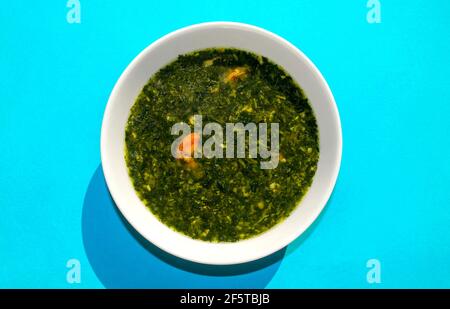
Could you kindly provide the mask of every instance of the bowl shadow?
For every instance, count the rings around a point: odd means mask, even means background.
[[[179,258],[164,251],[148,241],[135,230],[122,215],[116,206],[108,190],[101,166],[99,166],[93,174],[85,194],[82,215],[82,233],[84,249],[92,269],[104,286],[108,288],[264,288],[270,281],[277,271],[286,252],[286,247],[267,257],[247,263],[232,265],[211,265],[196,263]]]

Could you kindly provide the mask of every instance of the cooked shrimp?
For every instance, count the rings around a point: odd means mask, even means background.
[[[230,82],[235,81],[244,77],[247,73],[247,69],[244,67],[236,67],[228,72],[225,78],[225,82]]]
[[[190,134],[184,137],[181,141],[177,148],[177,158],[183,160],[188,163],[190,167],[196,167],[195,162],[192,157],[193,155],[200,143],[200,135],[197,133],[190,133]]]

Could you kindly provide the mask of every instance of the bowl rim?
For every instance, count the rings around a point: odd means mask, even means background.
[[[134,229],[148,241],[162,250],[167,252],[179,258],[202,264],[217,265],[229,265],[245,263],[257,260],[263,258],[280,250],[288,245],[303,234],[312,224],[322,212],[328,201],[336,184],[341,164],[343,143],[341,122],[339,112],[334,97],[328,84],[321,73],[309,58],[299,49],[287,40],[276,34],[262,28],[249,24],[237,22],[219,21],[207,22],[190,25],[171,32],[161,37],[142,50],[128,65],[115,84],[108,100],[103,117],[101,128],[100,141],[100,150],[102,167],[106,183],[117,208]],[[169,247],[155,241],[134,224],[133,220],[123,208],[124,206],[119,204],[117,193],[110,189],[110,182],[111,177],[108,170],[105,166],[108,151],[106,148],[106,125],[110,118],[112,102],[116,95],[124,80],[149,52],[180,34],[201,29],[207,29],[209,28],[230,28],[238,30],[249,30],[263,35],[282,44],[286,48],[298,54],[309,68],[316,74],[318,81],[328,97],[331,101],[337,127],[337,153],[330,174],[330,182],[325,192],[326,197],[322,200],[321,204],[317,206],[318,210],[312,214],[309,219],[304,225],[304,228],[298,229],[294,231],[277,244],[266,251],[263,255],[259,254],[251,257],[247,256],[243,257],[239,255],[223,259],[220,257],[213,261],[200,258],[178,252]],[[296,208],[300,206],[299,203]]]

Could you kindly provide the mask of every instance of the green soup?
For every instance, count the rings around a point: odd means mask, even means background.
[[[264,57],[240,50],[228,48],[217,48],[201,50],[180,56],[157,72],[144,87],[131,110],[126,128],[125,141],[125,157],[130,177],[140,199],[160,221],[177,231],[196,239],[217,242],[232,242],[252,237],[268,230],[288,216],[309,189],[316,171],[319,157],[318,131],[315,116],[302,90],[283,69]],[[277,167],[272,169],[260,169],[261,158],[193,158],[188,161],[174,158],[171,152],[171,146],[176,136],[171,134],[171,127],[178,122],[184,122],[192,126],[192,115],[202,115],[204,123],[215,122],[225,127],[225,123],[279,123],[279,162]]]

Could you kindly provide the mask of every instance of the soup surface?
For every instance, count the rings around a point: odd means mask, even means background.
[[[129,114],[125,137],[125,157],[130,177],[136,192],[143,202],[160,221],[175,230],[195,239],[217,242],[232,242],[252,237],[266,231],[287,217],[298,204],[311,185],[316,170],[319,157],[319,135],[314,114],[303,91],[283,69],[266,58],[246,51],[228,48],[213,48],[182,55],[152,76],[139,95]],[[227,158],[186,157],[175,158],[170,150],[177,136],[172,135],[171,128],[175,123],[184,122],[194,129],[195,124],[194,115],[201,115],[203,125],[214,122],[223,126],[225,135],[226,123],[263,123],[279,125],[279,149],[278,164],[273,169],[262,169],[260,163],[269,160],[261,157]],[[192,135],[192,147],[196,148],[198,135]],[[245,151],[249,153],[249,136],[246,137]],[[225,140],[221,146],[226,152],[227,144]],[[209,138],[202,135],[203,142]],[[181,144],[178,149],[183,150]]]

